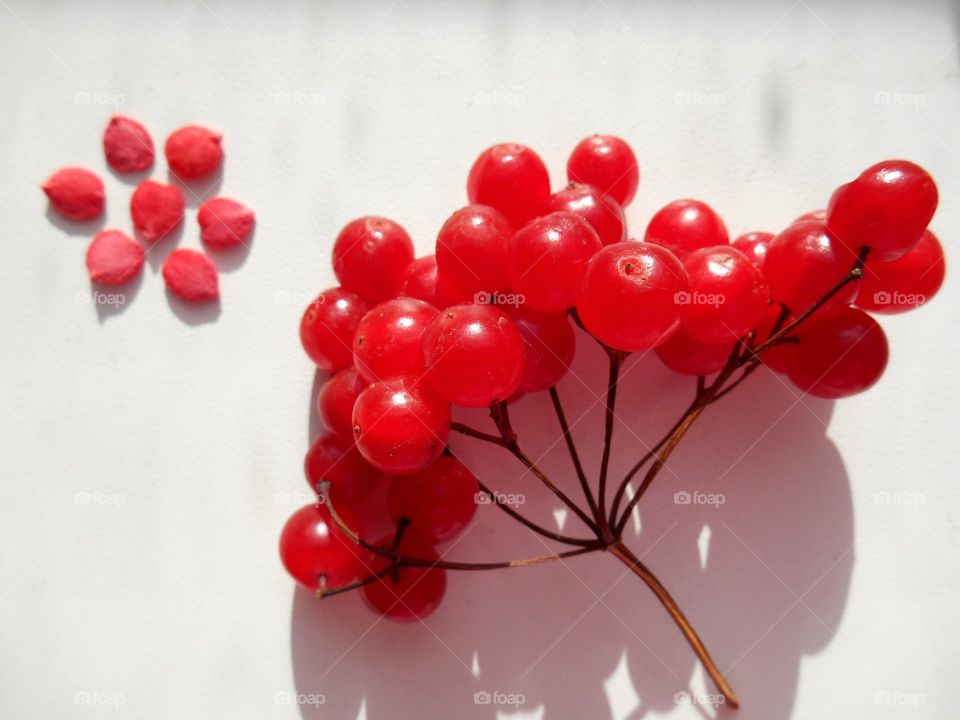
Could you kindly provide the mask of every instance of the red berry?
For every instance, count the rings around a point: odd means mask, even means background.
[[[427,372],[426,378],[435,391],[447,401],[466,407],[482,407],[511,396],[518,388],[523,374],[524,352],[521,336],[513,322],[498,308],[488,305],[455,305],[443,311],[427,326],[422,339],[422,346]]]
[[[838,398],[857,394],[872,386],[881,376],[888,360],[888,347],[885,335],[879,324],[866,313],[856,308],[844,308],[822,318],[815,317],[797,328],[799,342],[789,357],[787,369],[788,377],[797,387],[814,396],[826,398]]]
[[[331,288],[321,293],[306,309],[302,317],[300,327],[300,338],[307,355],[323,370],[335,372],[351,366],[353,362],[352,342],[357,328],[367,310],[367,306],[360,297],[341,288]]]
[[[721,343],[744,336],[763,318],[769,303],[769,288],[761,272],[745,254],[729,245],[705,248],[688,253],[682,260],[689,284],[689,292],[681,297],[681,322],[684,329],[693,337],[705,343]]]
[[[90,243],[86,255],[86,263],[91,281],[95,283],[110,285],[119,285],[125,283],[140,273],[144,263],[144,250],[142,245],[119,230],[106,230],[97,234]]]
[[[400,377],[371,384],[358,397],[354,407],[353,421],[356,444],[362,454],[374,467],[391,474],[404,474],[418,471],[440,456],[444,449],[449,432],[451,417],[449,404],[426,387],[411,378]]]
[[[490,147],[480,154],[470,170],[467,187],[469,203],[496,207],[517,229],[545,210],[550,194],[549,176],[541,158],[531,149],[523,145],[514,143],[504,143]]]
[[[701,248],[728,244],[729,238],[726,227],[722,220],[710,206],[698,200],[682,199],[673,202],[660,209],[650,221],[645,234],[645,242],[654,243],[667,248],[681,259],[687,253]]]
[[[369,382],[388,379],[402,375],[420,376],[423,372],[424,366],[421,350],[421,337],[425,328],[438,314],[438,310],[428,303],[412,298],[401,297],[386,301],[375,307],[363,317],[357,329],[353,342],[354,362],[363,378]]]
[[[131,198],[130,208],[134,229],[147,241],[154,242],[160,240],[180,224],[184,215],[184,197],[177,187],[148,180],[138,185]]]
[[[346,505],[353,505],[369,496],[379,484],[385,481],[385,476],[366,461],[355,446],[351,436],[343,437],[328,431],[317,437],[311,445],[305,457],[304,470],[308,484],[315,491],[322,480],[329,481],[329,492],[334,506],[337,510]]]
[[[795,351],[796,343],[792,341],[780,343],[766,350],[759,356],[763,363],[772,370],[779,373],[785,373],[789,360],[789,356]],[[758,346],[770,338],[773,334],[773,329],[777,324],[783,308],[777,303],[769,306],[763,319],[754,330],[754,347]],[[779,326],[778,330],[792,322],[794,318],[789,314]],[[792,331],[788,337],[795,339],[796,333]]]
[[[481,205],[470,205],[455,212],[444,224],[438,235],[436,243],[436,261],[442,276],[464,292],[471,295],[483,291],[499,291],[506,287],[506,265],[508,244],[513,231],[511,225],[504,215],[492,207]]]
[[[408,265],[404,273],[404,279],[399,295],[421,299],[439,309],[443,309],[451,305],[466,302],[471,299],[470,295],[453,286],[446,278],[440,275],[435,256],[431,255],[415,260]]]
[[[255,217],[253,210],[231,199],[219,197],[205,201],[199,208],[197,217],[201,230],[201,240],[212,248],[227,249],[244,244],[253,227]]]
[[[562,311],[574,304],[583,274],[590,259],[602,246],[597,234],[589,224],[579,216],[569,212],[555,212],[531,221],[515,234],[510,242],[507,268],[511,289],[523,295],[525,303],[535,309],[543,311]]]
[[[607,245],[627,239],[625,218],[622,208],[611,196],[603,194],[591,186],[575,183],[571,183],[568,187],[552,195],[550,199],[549,211],[567,211],[575,214],[587,221],[597,234],[602,244]]]
[[[335,524],[326,508],[319,504],[305,506],[293,514],[286,523],[280,537],[280,556],[285,569],[300,584],[311,590],[317,590],[322,576],[325,588],[332,589],[346,585],[370,573],[373,560],[372,553],[358,545]],[[357,527],[348,513],[337,512],[346,526],[356,533]]]
[[[800,314],[815,303],[843,279],[853,266],[856,258],[846,247],[838,243],[822,222],[814,221],[805,221],[791,226],[776,236],[769,244],[762,270],[768,282],[773,299],[787,305],[794,314]],[[831,298],[825,307],[836,308],[851,304],[856,296],[857,288],[852,282]]]
[[[917,244],[901,258],[888,262],[875,262],[869,259],[866,264],[856,300],[856,306],[872,312],[890,314],[903,312],[919,307],[932,299],[941,288],[945,275],[945,260],[942,246],[934,234],[926,229]]]
[[[154,146],[150,134],[142,124],[131,118],[117,115],[111,118],[104,132],[103,141],[104,150],[107,162],[116,171],[122,173],[140,172],[152,166],[154,159]]]
[[[523,372],[519,387],[522,392],[538,392],[555,386],[566,373],[573,359],[575,350],[575,336],[566,313],[544,313],[524,308],[518,308],[510,312],[510,316],[520,334],[523,344],[524,355]]]
[[[104,187],[100,178],[89,170],[76,167],[67,167],[56,172],[41,186],[55,211],[66,218],[79,221],[92,219],[103,212],[105,200]]]
[[[165,145],[165,153],[170,170],[181,180],[193,180],[210,174],[220,166],[223,156],[221,143],[222,135],[201,126],[189,125],[176,130],[168,138]]]
[[[162,274],[167,288],[178,297],[191,302],[200,302],[216,300],[219,296],[217,269],[207,256],[200,252],[189,249],[177,249],[168,256],[162,268]]]
[[[655,352],[667,367],[679,373],[696,376],[713,374],[723,368],[730,356],[735,342],[734,340],[718,344],[706,344],[692,337],[681,326],[664,342],[655,347]]]
[[[411,523],[410,528],[421,537],[432,543],[444,542],[453,538],[466,527],[476,512],[479,488],[477,480],[467,467],[451,456],[442,456],[417,473],[392,478],[388,493],[388,504],[391,517],[396,521],[406,517]]]
[[[795,219],[792,224],[794,224],[810,220],[814,220],[822,222],[826,222],[827,214],[826,208],[807,212]]]
[[[751,232],[742,235],[733,240],[730,245],[745,254],[756,267],[762,268],[767,249],[774,236],[772,233],[764,232]]]
[[[324,383],[318,394],[317,403],[318,413],[326,428],[332,432],[352,443],[353,439],[352,412],[356,399],[368,383],[361,378],[356,368],[350,367],[336,373]]]
[[[581,141],[572,151],[567,164],[568,181],[594,186],[602,193],[610,196],[622,207],[629,205],[636,193],[639,183],[639,167],[635,156],[630,146],[623,140],[613,135],[594,135]]]
[[[677,300],[689,289],[683,265],[670,251],[658,245],[630,241],[605,247],[592,258],[583,279],[576,305],[580,319],[591,334],[610,347],[629,352],[649,349],[666,339],[678,327],[681,307]]]
[[[427,616],[437,608],[445,593],[446,585],[446,569],[429,566],[407,567],[399,568],[396,578],[393,573],[388,573],[363,587],[363,597],[371,609],[391,620],[402,622],[411,622]],[[401,553],[407,556],[433,561],[438,559],[437,553],[429,543],[409,533],[403,536],[400,548]],[[380,572],[389,567],[391,560],[377,555],[372,564],[372,573]],[[387,536],[375,544],[381,547],[392,547],[393,537]]]
[[[343,228],[335,241],[332,254],[334,272],[344,288],[359,295],[367,302],[373,305],[396,296],[402,285],[406,269],[413,260],[414,250],[412,241],[403,227],[391,220],[382,217],[366,216],[350,222]]]

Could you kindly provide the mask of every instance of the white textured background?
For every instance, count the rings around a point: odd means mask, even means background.
[[[444,606],[422,626],[378,624],[353,596],[318,604],[294,589],[275,556],[278,530],[305,490],[300,464],[310,430],[312,368],[298,347],[297,322],[307,297],[333,282],[327,255],[339,226],[360,213],[381,213],[403,222],[426,253],[441,222],[463,200],[468,165],[484,146],[507,139],[530,143],[544,156],[558,189],[571,145],[596,130],[630,140],[642,164],[642,188],[627,217],[638,236],[654,210],[674,197],[698,196],[716,206],[733,232],[782,228],[794,215],[824,205],[831,189],[882,157],[905,156],[927,166],[939,183],[942,203],[933,224],[953,258],[960,224],[959,11],[946,2],[545,3],[257,3],[250,2],[66,3],[0,0],[0,208],[3,351],[0,355],[0,715],[6,718],[494,718],[700,718],[714,709],[675,705],[675,691],[709,691],[688,647],[640,583],[604,555],[507,574],[456,575]],[[955,717],[958,650],[957,334],[960,292],[951,277],[935,303],[915,314],[882,320],[892,344],[892,362],[880,385],[865,395],[835,404],[798,397],[773,376],[762,374],[708,416],[644,503],[642,533],[629,538],[679,599],[744,701],[741,719]],[[255,207],[259,223],[250,255],[223,259],[220,314],[170,307],[157,268],[176,242],[159,246],[119,312],[92,306],[82,258],[92,229],[49,218],[39,184],[58,166],[81,163],[102,173],[108,185],[107,225],[128,228],[129,181],[107,172],[100,150],[101,128],[116,109],[144,120],[159,146],[174,127],[196,121],[224,130],[227,156],[221,191]],[[639,447],[627,424],[649,443],[689,397],[691,387],[647,358],[628,368],[614,472],[623,472]],[[449,557],[503,558],[544,552],[538,540],[487,512]],[[575,417],[589,409],[604,372],[596,349],[583,342],[573,374],[561,387]],[[524,438],[540,455],[557,437],[543,399],[518,406]],[[483,476],[528,495],[528,511],[551,517],[537,487],[506,460]],[[725,493],[721,509],[673,505],[676,489]],[[522,694],[520,709],[473,704],[478,691]],[[581,444],[597,447],[596,407],[575,429]],[[458,442],[476,469],[490,467],[493,453]],[[192,209],[178,245],[200,247]],[[567,473],[562,455],[552,453],[545,465]]]

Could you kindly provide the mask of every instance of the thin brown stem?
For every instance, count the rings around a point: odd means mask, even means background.
[[[589,539],[574,538],[546,529],[530,520],[509,506],[508,504],[499,502],[499,495],[482,482],[478,481],[478,485],[482,492],[486,493],[491,499],[491,502],[520,523],[537,533],[552,540],[570,545],[583,546],[592,546],[597,540],[593,538]]]
[[[599,478],[599,507],[606,513],[606,492],[607,478],[612,445],[612,439],[619,374],[626,354],[617,350],[608,349],[609,365],[608,380],[605,403],[604,428],[604,437]],[[605,541],[610,542],[614,540],[605,514],[600,520],[601,524],[600,528]]]
[[[557,389],[554,385],[549,390],[550,397],[564,437],[569,453],[586,500],[596,522],[600,523],[599,511],[583,467],[564,412]]]

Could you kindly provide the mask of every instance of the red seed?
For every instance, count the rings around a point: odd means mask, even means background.
[[[90,243],[86,255],[86,263],[91,281],[98,284],[117,285],[125,283],[141,272],[143,266],[145,253],[142,245],[119,230],[106,230],[97,234]]]
[[[133,223],[137,232],[147,240],[153,242],[162,238],[182,221],[184,213],[184,201],[182,193],[175,186],[162,184],[149,180],[140,184],[133,193],[130,206]]]
[[[233,200],[221,197],[208,200],[200,206],[197,217],[201,230],[201,237],[204,243],[214,248],[223,249],[231,248],[243,243],[250,233],[254,223],[254,211]]]
[[[209,258],[201,252],[189,249],[178,249],[169,255],[162,268],[162,275],[169,290],[182,299],[193,302],[213,301],[219,297],[217,269]]]
[[[86,220],[94,218],[103,212],[105,199],[104,186],[99,177],[90,171],[79,167],[68,167],[55,172],[41,187],[48,197],[53,208],[64,217],[74,220]]]
[[[103,141],[104,150],[107,162],[116,171],[122,173],[138,172],[150,167],[154,160],[154,147],[152,139],[147,130],[142,124],[131,118],[117,115],[111,118],[104,132]]]
[[[179,129],[170,135],[165,144],[165,152],[168,164],[173,173],[181,179],[188,180],[199,178],[216,170],[223,158],[221,143],[222,135],[200,126],[190,125]]]

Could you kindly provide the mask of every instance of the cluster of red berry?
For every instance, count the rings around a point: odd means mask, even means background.
[[[361,587],[371,608],[393,619],[412,620],[433,611],[445,591],[445,570],[477,566],[439,560],[435,545],[451,539],[468,524],[486,487],[451,453],[447,441],[451,429],[510,450],[584,521],[596,539],[573,539],[527,523],[543,535],[578,547],[569,554],[601,549],[611,551],[654,588],[732,703],[735,698],[669,596],[621,541],[625,520],[680,438],[699,413],[764,362],[810,394],[834,399],[860,392],[876,382],[887,362],[887,342],[881,327],[864,310],[895,313],[921,305],[937,291],[944,278],[943,250],[927,227],[937,206],[937,189],[929,174],[913,163],[894,159],[874,165],[833,194],[827,210],[804,214],[778,235],[754,231],[730,241],[723,220],[704,202],[680,199],[655,213],[641,242],[628,239],[623,210],[638,190],[639,174],[633,151],[619,137],[593,136],[576,145],[566,165],[570,186],[552,195],[546,166],[532,149],[516,144],[499,144],[484,151],[473,164],[466,187],[470,205],[454,212],[438,232],[435,255],[416,259],[410,237],[399,224],[381,217],[362,217],[343,228],[333,246],[333,268],[341,286],[324,291],[306,309],[299,328],[303,347],[319,368],[332,374],[319,392],[318,409],[327,431],[310,446],[304,469],[319,502],[296,511],[282,531],[280,548],[283,565],[298,582],[323,596]],[[697,400],[667,437],[633,469],[608,504],[606,480],[617,373],[626,354],[652,349],[670,369],[698,377]],[[600,342],[611,358],[604,456],[596,499],[573,449],[555,388],[574,356],[575,336],[571,320]],[[509,422],[506,405],[522,394],[546,390],[553,400],[590,508],[577,506],[526,457]],[[363,502],[378,484],[388,482],[388,507],[397,528],[386,537],[369,543],[362,531]],[[451,406],[489,407],[499,435],[484,433],[451,420]],[[639,491],[620,513],[625,487],[642,464],[654,462]]]
[[[130,203],[131,219],[137,235],[152,244],[159,242],[183,222],[185,206],[183,194],[177,186],[145,180],[133,192]],[[117,286],[129,282],[141,272],[145,257],[144,245],[120,230],[108,229],[96,234],[88,248],[86,262],[91,282],[98,285]],[[103,181],[94,172],[80,167],[68,167],[55,172],[42,186],[54,210],[70,221],[87,221],[98,217],[104,212],[105,198]],[[191,125],[176,130],[166,139],[165,152],[170,172],[184,183],[209,176],[221,166],[223,155],[220,134],[199,126]],[[103,134],[103,146],[107,163],[118,173],[138,173],[148,170],[154,163],[153,140],[145,127],[138,121],[125,116],[113,116]],[[162,270],[164,281],[172,293],[187,301],[210,301],[219,297],[217,268],[205,254],[191,249],[178,249],[167,257]],[[237,201],[217,196],[202,203],[197,215],[202,240],[207,247],[218,250],[233,248],[243,243],[253,229],[254,212]]]

